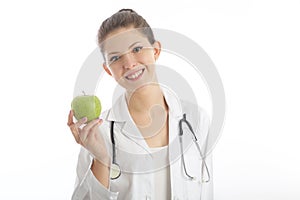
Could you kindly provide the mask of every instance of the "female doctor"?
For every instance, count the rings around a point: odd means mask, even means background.
[[[209,119],[203,110],[192,104],[178,100],[173,93],[159,84],[156,76],[155,63],[161,53],[161,43],[155,40],[152,30],[144,18],[131,9],[122,9],[104,21],[101,26],[98,33],[98,42],[105,61],[103,65],[105,71],[117,81],[125,90],[124,94],[119,97],[115,102],[111,109],[102,113],[100,117],[86,124],[86,117],[73,123],[73,110],[69,112],[68,125],[77,143],[82,146],[78,159],[76,183],[72,198],[74,200],[93,200],[106,199],[133,200],[151,199],[160,200],[181,199],[179,200],[192,199],[213,200],[212,168],[211,157],[204,155],[209,126]]]

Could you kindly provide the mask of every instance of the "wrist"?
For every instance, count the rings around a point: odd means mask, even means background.
[[[102,169],[106,168],[109,169],[110,165],[109,158],[105,159],[102,159],[100,160],[96,158],[93,158],[92,168],[93,166],[93,165],[98,168],[99,167],[104,168]]]

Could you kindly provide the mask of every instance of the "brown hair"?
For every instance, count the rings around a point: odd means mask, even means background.
[[[133,26],[133,28],[138,28],[139,31],[147,37],[148,41],[152,44],[156,41],[155,40],[152,29],[151,28],[144,18],[131,9],[121,9],[110,17],[105,20],[104,20],[99,29],[98,34],[98,44],[101,49],[101,44],[106,38],[108,34],[115,30],[119,28],[125,28],[131,26]]]

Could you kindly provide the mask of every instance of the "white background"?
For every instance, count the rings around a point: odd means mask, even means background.
[[[214,171],[215,199],[220,200],[273,200],[286,199],[293,200],[300,199],[300,155],[299,118],[300,109],[299,78],[300,28],[300,2],[295,0],[275,1],[218,0],[194,1],[190,0],[180,1],[104,1],[19,1],[0,1],[0,92],[1,96],[0,113],[1,126],[0,149],[0,199],[70,199],[75,179],[75,171],[79,147],[75,142],[66,124],[76,78],[82,63],[96,46],[96,34],[102,20],[121,8],[132,8],[145,17],[151,26],[173,30],[184,34],[202,46],[214,62],[222,78],[226,94],[226,120],[222,135],[214,151]]]

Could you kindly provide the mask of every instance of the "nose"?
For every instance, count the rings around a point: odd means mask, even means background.
[[[129,52],[123,55],[123,67],[126,69],[130,69],[136,66],[137,66],[137,61],[134,55],[130,52]]]

